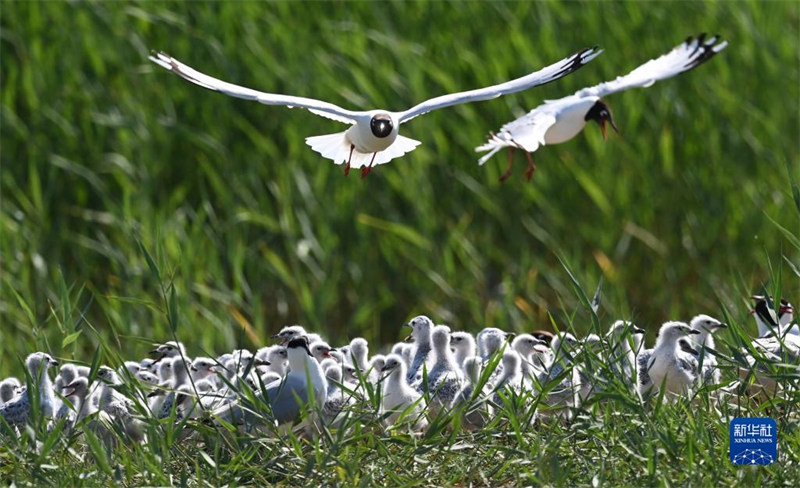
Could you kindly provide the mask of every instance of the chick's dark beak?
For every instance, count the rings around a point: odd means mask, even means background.
[[[688,352],[692,354],[697,355],[699,354],[697,350],[691,346],[685,343],[681,345],[681,349],[686,352]]]

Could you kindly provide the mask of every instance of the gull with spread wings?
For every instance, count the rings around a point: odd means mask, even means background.
[[[479,159],[479,164],[483,164],[504,147],[509,147],[507,171],[500,178],[501,183],[511,176],[513,149],[518,148],[524,150],[529,163],[525,173],[526,179],[530,179],[535,169],[531,153],[541,146],[548,144],[557,144],[570,140],[582,131],[588,121],[595,120],[600,126],[605,140],[607,121],[615,131],[619,132],[613,119],[611,111],[601,97],[634,87],[648,87],[657,82],[690,70],[706,62],[727,46],[727,41],[717,43],[719,35],[706,40],[705,33],[696,38],[690,37],[666,54],[642,64],[628,74],[592,87],[582,89],[574,94],[560,99],[547,101],[520,118],[506,124],[497,133],[493,133],[487,143],[476,148],[477,152],[490,151]]]
[[[421,142],[399,135],[399,126],[415,117],[437,109],[464,103],[493,99],[503,95],[513,93],[554,81],[579,69],[603,51],[595,47],[582,50],[558,62],[530,74],[507,82],[485,88],[445,95],[430,99],[402,112],[392,112],[384,110],[356,111],[347,110],[333,104],[315,99],[262,92],[225,82],[202,73],[161,52],[153,52],[149,59],[158,65],[199,86],[235,97],[257,101],[264,104],[304,108],[317,115],[352,125],[347,131],[331,134],[306,138],[306,143],[315,151],[337,164],[346,163],[345,174],[352,168],[362,168],[362,178],[366,176],[374,166],[386,163],[415,149]]]

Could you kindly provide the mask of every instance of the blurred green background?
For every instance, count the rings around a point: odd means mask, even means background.
[[[2,203],[0,215],[0,372],[16,367],[8,362],[38,347],[79,359],[109,338],[125,358],[143,355],[151,341],[170,338],[169,297],[176,334],[197,352],[256,346],[285,324],[300,323],[339,342],[360,335],[386,344],[403,336],[400,324],[418,313],[473,332],[489,324],[522,331],[565,323],[580,307],[562,259],[590,294],[602,275],[604,283],[603,321],[627,316],[652,329],[665,320],[729,309],[746,318],[746,296],[766,285],[800,302],[798,278],[800,219],[791,189],[800,179],[799,137],[798,3],[788,2],[510,2],[237,2],[145,3],[19,2],[2,4]],[[403,134],[424,142],[417,150],[376,170],[364,181],[323,159],[304,144],[304,137],[343,131],[347,127],[309,113],[229,98],[184,82],[146,60],[150,49],[163,50],[201,71],[254,89],[320,98],[354,109],[403,109],[435,95],[489,85],[525,74],[596,43],[606,52],[580,71],[550,85],[500,99],[437,111],[403,126]],[[648,88],[613,95],[607,99],[623,134],[604,142],[595,124],[570,142],[535,152],[538,169],[531,183],[523,181],[524,158],[518,153],[514,178],[500,186],[505,153],[479,168],[473,148],[491,131],[542,102],[620,75],[704,30],[722,35],[731,46],[699,69]],[[150,270],[143,247],[160,271]]]

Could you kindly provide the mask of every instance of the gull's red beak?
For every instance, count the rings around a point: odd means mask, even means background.
[[[607,133],[606,122],[608,122],[611,126],[614,131],[618,134],[620,134],[620,132],[613,119],[610,115],[607,119],[603,119],[601,122],[601,129],[604,140],[605,141],[607,141]]]
[[[614,121],[613,118],[609,117],[608,121],[616,133],[621,135],[619,130]]]

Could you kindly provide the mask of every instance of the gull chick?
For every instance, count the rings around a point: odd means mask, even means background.
[[[384,421],[387,427],[392,427],[404,419],[413,420],[413,430],[417,431],[426,429],[428,424],[423,413],[426,408],[423,404],[422,395],[409,385],[406,379],[406,366],[401,357],[391,353],[386,359],[382,372],[389,375],[384,384],[383,395],[381,405],[381,413],[387,416]]]
[[[727,324],[705,314],[701,314],[694,317],[690,322],[690,327],[700,333],[693,335],[690,340],[694,343],[694,347],[698,352],[697,356],[698,364],[702,368],[698,377],[700,385],[714,385],[720,383],[720,378],[721,374],[717,366],[717,361],[715,356],[708,350],[715,350],[715,343],[712,335],[723,328],[727,328]]]
[[[38,390],[40,415],[45,418],[53,419],[57,410],[52,381],[49,376],[49,368],[59,364],[49,354],[42,352],[37,352],[29,355],[26,359],[25,364],[34,382],[34,387]],[[8,425],[12,427],[25,425],[30,419],[31,405],[30,390],[26,388],[21,394],[3,404],[0,408],[0,414]]]
[[[407,325],[412,328],[412,333],[405,339],[414,341],[414,349],[412,359],[408,367],[407,380],[409,384],[414,384],[422,379],[423,374],[423,369],[430,369],[429,363],[432,356],[431,351],[431,335],[434,325],[430,318],[425,315],[414,317]]]
[[[678,396],[688,396],[697,378],[695,358],[691,355],[681,350],[679,343],[680,339],[689,335],[699,335],[700,331],[691,328],[688,324],[673,321],[664,323],[659,331],[657,341],[647,365],[647,371],[652,381],[650,391],[641,392],[643,396],[652,393],[657,393],[663,385],[665,392]]]
[[[450,348],[450,331],[447,326],[439,325],[433,328],[431,337],[433,345],[434,360],[427,378],[428,380],[427,389],[430,396],[429,411],[431,418],[435,417],[441,410],[450,408],[457,395],[463,388],[467,382],[460,365],[456,362],[454,354]]]

